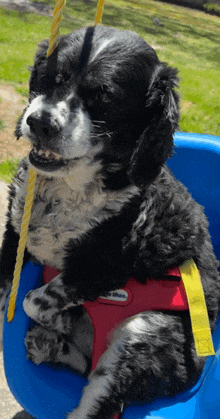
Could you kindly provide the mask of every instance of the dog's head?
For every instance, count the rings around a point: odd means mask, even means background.
[[[41,42],[31,73],[29,103],[17,126],[16,135],[27,137],[31,142],[33,147],[29,155],[30,163],[41,173],[48,176],[70,176],[81,160],[88,166],[98,162],[97,169],[102,172],[107,188],[120,188],[124,185],[131,183],[141,186],[150,183],[158,174],[161,168],[172,152],[173,142],[173,134],[178,125],[178,96],[174,89],[177,84],[176,71],[160,62],[154,50],[134,32],[119,30],[107,27],[98,26],[78,30],[60,38],[58,47],[50,57],[46,59],[47,41]]]

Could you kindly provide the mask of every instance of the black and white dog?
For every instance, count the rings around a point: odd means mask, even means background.
[[[64,363],[84,375],[88,375],[92,348],[92,327],[87,314],[82,307],[82,302],[94,300],[124,286],[129,277],[134,277],[141,283],[145,283],[147,278],[161,278],[166,270],[193,258],[201,274],[212,331],[218,311],[218,302],[220,293],[218,267],[208,231],[208,223],[202,209],[191,197],[184,186],[176,180],[166,166],[166,160],[172,155],[174,130],[178,127],[178,96],[174,89],[178,85],[177,71],[160,62],[154,50],[134,32],[98,26],[81,29],[60,38],[59,45],[50,58],[46,59],[47,41],[41,42],[31,73],[29,103],[17,125],[16,137],[24,136],[30,140],[32,149],[28,157],[22,161],[10,191],[8,218],[1,252],[0,305],[2,311],[11,285],[21,224],[29,166],[34,167],[38,174],[35,197],[24,261],[31,259],[58,269],[61,273],[49,283],[29,293],[24,300],[24,310],[39,324],[27,333],[26,343],[29,358],[34,362]],[[135,401],[150,402],[157,397],[174,395],[196,382],[203,368],[204,359],[196,356],[188,311],[146,311],[126,319],[113,334],[107,350],[100,359],[96,368],[91,374],[80,403],[76,410],[69,414],[68,419],[110,418],[125,404]]]

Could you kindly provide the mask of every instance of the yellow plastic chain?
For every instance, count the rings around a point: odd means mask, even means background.
[[[202,285],[199,272],[195,263],[192,258],[183,264],[179,267],[187,296],[192,327],[196,350],[198,356],[204,356],[215,355],[215,352],[213,344],[209,321],[205,299]]]
[[[10,323],[13,320],[17,295],[19,286],[21,270],[23,265],[23,260],[25,248],[27,240],[28,231],[28,227],[30,219],[34,196],[34,193],[37,176],[36,172],[30,168],[28,185],[25,202],[21,228],[19,244],[18,245],[16,261],[11,292],[9,301],[7,318]],[[51,28],[51,35],[49,41],[49,46],[47,52],[47,58],[51,55],[57,46],[60,32],[60,24],[62,17],[63,10],[66,4],[66,0],[56,0],[55,8],[53,14],[53,18]],[[97,5],[97,9],[95,19],[95,25],[102,22],[101,21],[104,8],[104,0],[99,0]]]

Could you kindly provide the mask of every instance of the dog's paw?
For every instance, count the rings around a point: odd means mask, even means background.
[[[65,288],[63,285],[61,275],[57,275],[50,283],[43,286],[37,289],[28,292],[23,302],[23,308],[27,315],[31,318],[36,322],[49,329],[54,330],[60,333],[68,333],[71,322],[68,314],[68,310],[81,304],[81,302],[73,303],[69,298],[65,292]],[[74,292],[70,295],[74,298]]]
[[[27,315],[31,318],[36,322],[42,324],[40,325],[45,326],[49,327],[52,326],[51,323],[52,319],[58,312],[58,308],[55,300],[47,296],[45,292],[47,285],[45,285],[35,290],[29,291],[25,298],[23,302],[23,308]]]
[[[30,360],[36,364],[39,364],[43,362],[47,362],[53,364],[57,363],[59,360],[59,355],[63,349],[63,342],[61,336],[54,332],[46,329],[40,326],[37,326],[32,329],[28,331],[25,340],[25,344],[28,352],[27,355]]]
[[[27,356],[33,363],[38,364],[45,362],[55,365],[60,365],[65,366],[86,376],[86,372],[88,369],[88,360],[70,341],[65,339],[62,335],[57,333],[53,331],[50,331],[41,326],[35,326],[34,328],[30,329],[27,333],[25,340],[25,344],[27,349]]]

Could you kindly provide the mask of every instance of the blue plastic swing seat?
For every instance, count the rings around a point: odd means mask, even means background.
[[[81,377],[69,371],[44,365],[37,366],[27,359],[24,339],[31,322],[22,309],[22,302],[27,292],[31,289],[40,286],[40,282],[43,266],[28,262],[23,269],[20,288],[16,305],[16,312],[13,322],[9,323],[5,319],[4,326],[4,338],[3,345],[5,372],[10,389],[17,400],[30,415],[36,419],[65,419],[67,414],[76,407],[80,399],[83,388],[87,381]],[[194,198],[205,207],[205,211],[210,223],[210,230],[216,255],[220,260],[220,137],[196,134],[179,133],[175,135],[176,154],[169,162],[169,166],[176,176],[180,180],[186,185]],[[220,315],[213,336],[216,355],[207,358],[203,373],[199,380],[194,387],[172,398],[164,398],[149,404],[137,404],[125,408],[121,419],[220,419]]]

